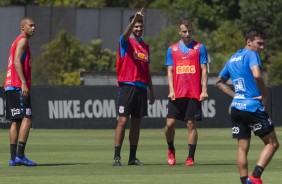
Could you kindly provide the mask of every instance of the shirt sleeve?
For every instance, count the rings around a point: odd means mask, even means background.
[[[129,42],[129,40],[125,41],[124,42],[123,38],[121,34],[119,41],[120,47],[120,51],[121,57],[123,57],[127,51]]]
[[[170,46],[167,50],[166,59],[165,64],[166,62],[166,66],[173,66],[172,52]]]
[[[248,55],[249,67],[252,68],[253,66],[257,66],[261,67],[261,63],[260,58],[257,52],[253,51],[249,52],[248,51]]]
[[[201,44],[200,49],[200,64],[207,64],[208,62],[208,54],[206,48],[203,44]]]
[[[219,75],[220,76],[228,80],[230,78],[230,74],[228,70],[227,63],[221,71]]]

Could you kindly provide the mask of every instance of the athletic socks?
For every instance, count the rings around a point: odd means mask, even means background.
[[[260,178],[264,170],[264,168],[260,166],[256,165],[254,169],[252,174],[254,178],[255,177],[256,178]]]
[[[169,151],[170,150],[175,150],[174,143],[173,142],[169,142],[167,141]]]
[[[134,160],[136,157],[137,145],[130,145],[130,153],[129,160]]]
[[[18,147],[18,156],[19,158],[23,158],[25,156],[24,152],[25,154],[25,149],[26,143],[24,142],[19,142]]]
[[[10,152],[11,158],[9,159],[14,160],[15,160],[17,151],[17,144],[10,144]]]
[[[189,152],[188,154],[188,158],[192,158],[194,160],[195,151],[196,149],[196,145],[192,144],[188,144],[188,148]]]
[[[240,177],[241,184],[247,184],[246,181],[248,177],[249,176],[243,176],[245,177]]]
[[[114,158],[119,157],[120,159],[121,146],[115,146],[114,157]]]

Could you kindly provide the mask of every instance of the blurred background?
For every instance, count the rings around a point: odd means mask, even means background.
[[[282,89],[282,1],[248,0],[119,0],[0,0],[0,87],[4,83],[10,46],[20,32],[19,23],[22,17],[27,16],[32,17],[36,23],[36,34],[29,40],[32,54],[32,66],[34,127],[42,128],[63,128],[67,127],[76,128],[114,128],[116,121],[115,103],[116,93],[115,60],[119,37],[129,22],[129,17],[144,6],[144,31],[143,38],[150,46],[150,58],[153,84],[157,93],[157,103],[149,109],[149,117],[145,121],[145,127],[161,127],[166,113],[167,93],[167,88],[165,58],[167,49],[169,45],[179,40],[178,23],[182,18],[188,18],[192,20],[194,28],[194,39],[203,43],[207,48],[210,62],[209,67],[209,99],[203,106],[204,123],[199,126],[206,127],[226,127],[230,126],[228,114],[230,99],[224,96],[213,86],[219,72],[231,54],[244,47],[245,43],[244,37],[246,30],[252,27],[257,27],[265,31],[267,35],[267,41],[264,50],[261,54],[264,78],[268,87],[268,111],[275,121],[282,123],[282,118],[279,111]],[[3,93],[0,93],[0,126],[6,125],[4,114],[4,100]]]
[[[99,80],[94,82],[97,75],[106,79],[109,84],[113,84],[115,68],[115,56],[119,37],[128,23],[128,17],[145,6],[144,21],[145,25],[144,38],[150,45],[151,51],[151,69],[156,77],[156,82],[163,83],[162,76],[166,76],[165,56],[168,46],[178,40],[177,26],[179,20],[186,17],[191,19],[195,28],[194,38],[207,46],[210,60],[210,72],[216,76],[230,55],[244,46],[244,32],[251,27],[258,27],[264,30],[268,37],[265,49],[261,56],[264,69],[264,75],[268,86],[282,85],[282,64],[281,60],[282,54],[282,7],[282,1],[246,0],[166,0],[0,0],[0,68],[1,74],[0,83],[3,84],[7,63],[9,48],[14,39],[19,33],[19,22],[22,17],[29,16],[36,20],[36,34],[30,41],[33,58],[33,85],[49,85],[54,86],[63,85],[92,85],[99,84]]]

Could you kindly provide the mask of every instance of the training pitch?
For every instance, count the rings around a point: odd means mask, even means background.
[[[127,166],[129,152],[128,133],[127,129],[121,154],[122,158],[122,167],[116,167],[112,166],[114,148],[113,147],[114,129],[107,130],[81,129],[72,130],[56,129],[32,129],[30,135],[26,149],[26,156],[33,161],[37,161],[39,165],[35,167],[26,167],[22,166],[12,167],[8,166],[9,156],[9,130],[5,129],[0,129],[0,184],[13,184],[17,183],[22,184],[55,184],[59,183],[76,184],[171,184],[227,184],[225,183],[239,184],[240,182],[236,164],[236,157],[237,141],[231,138],[231,129],[198,129],[199,137],[195,160],[197,165],[193,167],[188,167],[184,166],[187,155],[187,133],[186,129],[176,129],[175,145],[176,149],[176,166],[168,166],[166,161],[167,153],[167,147],[163,129],[141,129],[139,145],[137,152],[137,157],[146,165],[142,166]],[[264,183],[268,184],[281,183],[282,161],[281,147],[277,152],[272,161],[265,170],[262,176]],[[257,137],[252,136],[252,140],[249,155],[249,172],[252,171],[263,144]],[[276,128],[278,138],[282,143],[282,127]]]

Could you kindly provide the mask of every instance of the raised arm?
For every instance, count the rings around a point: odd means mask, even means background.
[[[122,35],[123,41],[127,41],[129,38],[131,34],[135,24],[137,21],[143,18],[143,13],[142,15],[143,7],[141,10],[135,13],[134,17],[127,27],[126,28],[123,34]]]

